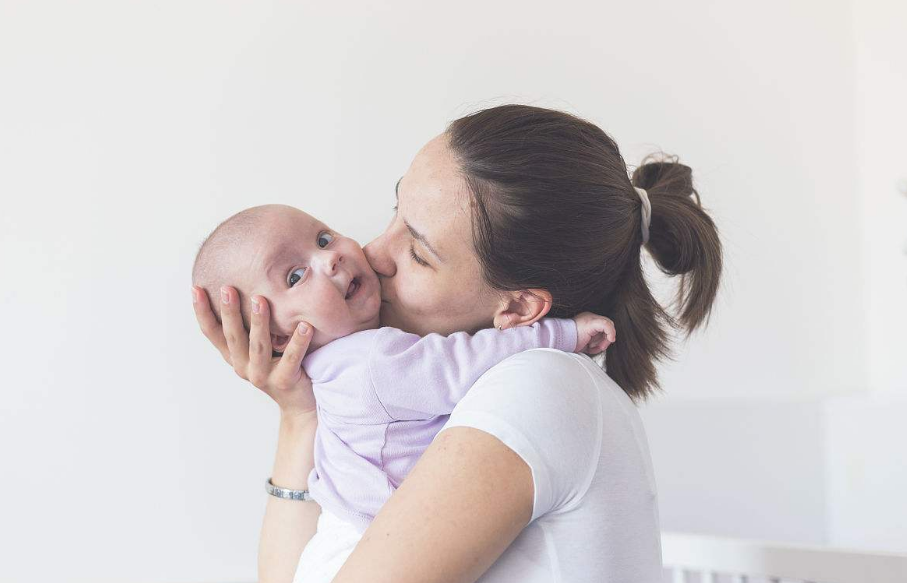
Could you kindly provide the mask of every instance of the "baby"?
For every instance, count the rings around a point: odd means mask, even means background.
[[[425,337],[378,325],[381,301],[379,281],[358,244],[296,208],[280,205],[267,205],[244,210],[222,223],[203,243],[193,266],[193,282],[215,298],[221,285],[232,285],[239,290],[241,312],[247,331],[251,320],[249,297],[254,293],[268,298],[273,349],[283,351],[299,321],[308,322],[315,330],[303,366],[312,381],[318,416],[314,454],[315,466],[308,479],[310,493],[323,509],[316,534],[304,552],[298,576],[307,571],[305,581],[322,580],[313,575],[318,568],[327,569],[322,577],[329,581],[366,527],[406,476],[442,426],[457,403],[484,372],[511,355],[530,349],[546,347],[571,352],[599,353],[615,340],[614,326],[609,319],[585,312],[572,319],[544,318],[530,326],[482,330],[476,333],[430,334]],[[339,544],[345,548],[319,551],[319,546]]]

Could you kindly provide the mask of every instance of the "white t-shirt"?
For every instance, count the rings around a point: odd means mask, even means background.
[[[538,348],[508,358],[485,373],[455,408],[443,429],[462,426],[477,428],[495,436],[520,456],[531,468],[534,487],[534,505],[530,522],[490,569],[479,579],[479,583],[652,583],[662,580],[660,535],[656,491],[649,449],[641,419],[633,402],[588,356]]]

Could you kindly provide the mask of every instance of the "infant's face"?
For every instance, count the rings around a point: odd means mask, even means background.
[[[378,278],[369,265],[358,243],[334,231],[313,217],[293,207],[277,206],[267,213],[257,233],[253,234],[247,251],[248,263],[243,272],[248,279],[247,290],[252,294],[265,296],[271,308],[270,328],[274,350],[283,351],[298,323],[303,320],[312,325],[315,331],[309,350],[314,350],[336,339],[359,331],[378,327],[381,297]]]

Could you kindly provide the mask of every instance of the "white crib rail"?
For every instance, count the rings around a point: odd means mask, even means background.
[[[672,574],[672,583],[715,583],[726,581],[737,583],[753,583],[756,579],[776,583],[792,581],[808,583],[907,583],[907,555],[887,553],[869,553],[803,545],[788,545],[770,542],[678,533],[662,533],[663,561]]]

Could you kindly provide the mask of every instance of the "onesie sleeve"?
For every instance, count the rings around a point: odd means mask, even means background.
[[[442,431],[457,427],[472,427],[493,435],[521,457],[531,469],[534,488],[532,521],[541,516],[579,502],[588,490],[597,469],[602,445],[602,411],[598,384],[594,381],[589,370],[579,359],[588,359],[585,355],[567,354],[549,350],[533,350],[513,356],[494,367],[481,377],[453,411]]]
[[[478,378],[489,369],[512,355],[534,348],[549,348],[572,352],[577,346],[576,323],[571,319],[545,318],[531,325],[504,330],[485,329],[473,334],[459,332],[444,336],[434,333],[423,337],[392,328],[383,328],[377,336],[369,354],[369,375],[377,397],[390,417],[396,420],[419,420],[449,414]]]

